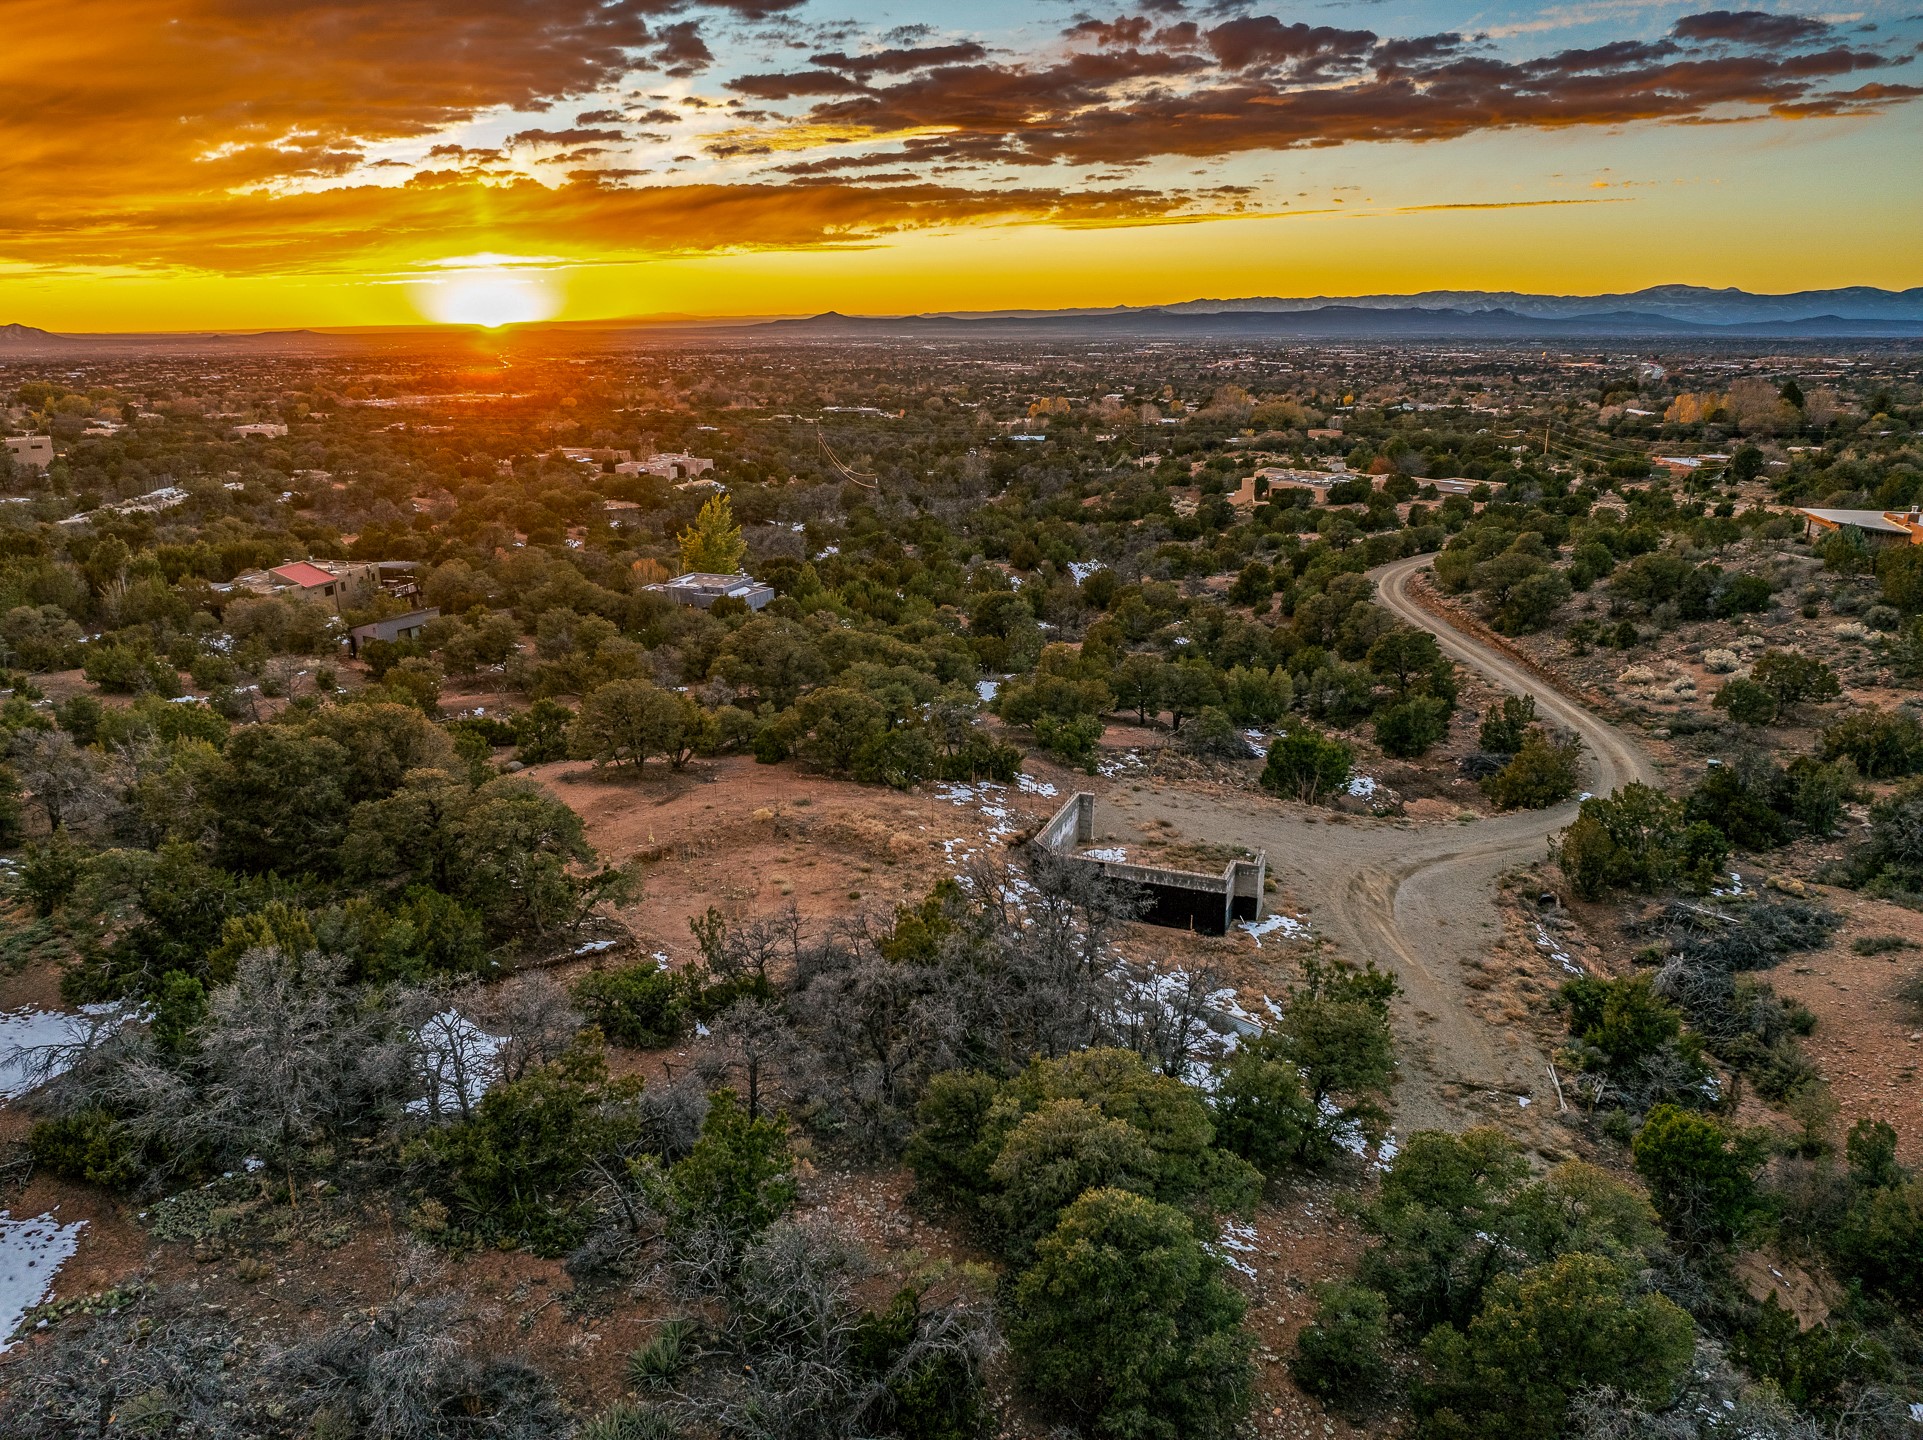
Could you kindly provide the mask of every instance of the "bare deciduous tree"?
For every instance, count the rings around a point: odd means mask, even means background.
[[[887,1150],[904,1140],[913,1107],[929,1076],[963,1063],[970,1016],[980,1013],[978,976],[967,967],[884,956],[871,926],[858,921],[805,953],[789,998],[789,1008],[816,1054],[812,1077],[815,1096],[852,1141],[872,1150]]]
[[[395,1266],[393,1290],[385,1302],[357,1313],[315,1339],[283,1351],[269,1368],[274,1376],[294,1384],[308,1412],[325,1412],[348,1433],[390,1440],[454,1440],[458,1437],[493,1440],[541,1440],[567,1432],[568,1422],[544,1377],[523,1362],[486,1352],[474,1336],[473,1319],[461,1295],[439,1288],[440,1267],[426,1252],[410,1247]]]
[[[1112,976],[1115,997],[1112,1019],[1116,1039],[1173,1078],[1186,1079],[1201,1039],[1211,1031],[1212,996],[1224,987],[1224,976],[1217,966],[1205,964],[1189,969],[1155,970],[1149,967],[1139,978],[1121,970]]]
[[[424,1114],[431,1122],[468,1119],[489,1086],[500,1077],[501,1038],[484,1031],[466,1012],[480,997],[478,985],[450,992],[427,989],[403,992],[395,1001],[410,1076],[408,1109]]]
[[[751,1119],[759,1118],[765,1105],[782,1094],[784,1079],[800,1060],[800,1049],[789,1023],[775,1006],[751,998],[740,1000],[719,1016],[699,1045],[696,1056],[696,1071],[711,1088],[727,1085],[739,1091]]]
[[[241,956],[234,981],[213,993],[207,1018],[196,1031],[197,1050],[181,1065],[165,1064],[149,1046],[128,1046],[111,1072],[93,1080],[136,1138],[155,1155],[183,1159],[204,1154],[229,1163],[257,1155],[291,1171],[306,1145],[371,1126],[395,1109],[408,1090],[409,1046],[392,1012],[361,989],[342,984],[344,961],[314,954],[292,959],[273,947],[260,947]]]
[[[779,1221],[743,1258],[734,1285],[729,1319],[721,1334],[721,1357],[733,1363],[715,1367],[715,1386],[684,1400],[677,1408],[699,1428],[760,1440],[839,1440],[845,1436],[881,1433],[895,1394],[905,1383],[940,1366],[955,1386],[975,1385],[995,1343],[985,1310],[958,1295],[931,1306],[924,1290],[907,1290],[914,1309],[899,1349],[883,1358],[861,1353],[868,1317],[857,1298],[859,1284],[873,1272],[867,1256],[827,1220]]]
[[[471,1001],[463,1001],[462,1009],[503,1042],[497,1056],[501,1078],[510,1082],[522,1079],[531,1068],[553,1061],[569,1048],[582,1026],[582,1017],[559,982],[542,970],[518,975],[492,986],[473,986]]]
[[[26,728],[15,733],[9,753],[9,765],[45,816],[50,830],[69,828],[84,830],[104,827],[118,811],[117,788],[101,763],[74,744],[71,736],[61,731]]]

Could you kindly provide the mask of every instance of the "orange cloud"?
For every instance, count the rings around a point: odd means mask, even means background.
[[[727,85],[767,108],[697,96],[609,104],[609,91],[636,78],[702,72],[729,31],[714,19],[767,20],[802,0],[11,0],[0,74],[7,124],[7,202],[0,210],[0,263],[256,275],[396,270],[448,253],[511,251],[593,259],[862,244],[910,229],[1021,221],[1073,227],[1162,223],[1262,209],[1262,198],[1130,185],[1076,191],[1011,178],[1066,165],[1128,168],[1160,156],[1206,158],[1362,141],[1427,142],[1487,131],[1862,114],[1916,99],[1917,86],[1861,79],[1909,54],[1844,44],[1834,24],[1721,10],[1686,18],[1668,37],[1516,59],[1456,33],[1400,38],[1247,14],[1212,25],[1139,16],[1080,21],[1036,55],[1001,56],[974,41],[815,52],[795,72],[738,75]],[[687,141],[699,167],[829,150],[766,172],[780,181],[684,183],[649,174],[635,157],[636,125],[679,126],[706,115],[712,124]],[[469,144],[456,128],[488,115],[515,116],[507,136]],[[945,179],[968,165],[985,168],[967,185]]]
[[[1128,224],[1189,211],[1187,218],[1207,218],[1183,195],[1142,188],[1073,193],[1037,188],[973,189],[924,183],[873,188],[842,183],[656,185],[631,189],[587,175],[557,187],[524,180],[492,185],[455,172],[429,172],[400,187],[359,186],[285,195],[202,196],[151,207],[136,220],[118,213],[68,216],[58,227],[0,232],[0,246],[24,263],[76,266],[199,267],[235,275],[380,271],[412,263],[427,241],[438,255],[485,250],[550,254],[581,261],[613,255],[670,255],[734,249],[804,248],[865,243],[898,231],[942,224],[1001,223]]]

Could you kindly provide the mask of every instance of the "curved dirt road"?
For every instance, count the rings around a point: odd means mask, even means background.
[[[1370,959],[1395,973],[1403,991],[1396,1020],[1402,1072],[1394,1101],[1397,1130],[1456,1129],[1498,1117],[1511,1125],[1535,1116],[1518,1114],[1525,1097],[1541,1116],[1555,1108],[1545,1054],[1527,1027],[1491,1025],[1471,1003],[1465,965],[1484,956],[1500,932],[1493,903],[1494,882],[1502,872],[1545,855],[1549,840],[1575,818],[1577,803],[1463,823],[1416,824],[1385,820],[1330,821],[1300,808],[1253,795],[1224,801],[1172,790],[1111,791],[1098,824],[1112,828],[1124,819],[1166,819],[1193,837],[1266,850],[1271,868],[1286,891],[1307,905],[1312,925],[1352,960]],[[1374,571],[1378,602],[1405,622],[1433,632],[1446,653],[1517,693],[1533,695],[1543,717],[1580,735],[1586,746],[1587,788],[1601,794],[1633,780],[1657,783],[1652,765],[1628,737],[1517,665],[1415,604],[1408,594],[1409,581],[1430,559],[1419,556]],[[1544,956],[1535,962],[1556,979],[1555,963]]]
[[[1646,756],[1630,738],[1578,702],[1547,685],[1501,653],[1486,646],[1417,604],[1409,593],[1410,580],[1431,565],[1432,556],[1419,556],[1392,563],[1369,573],[1376,583],[1376,601],[1405,623],[1431,631],[1447,656],[1476,669],[1514,693],[1535,696],[1538,712],[1558,726],[1579,735],[1588,753],[1589,789],[1601,795],[1633,781],[1656,785],[1658,778]]]

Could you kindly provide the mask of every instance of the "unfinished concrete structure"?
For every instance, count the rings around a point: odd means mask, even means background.
[[[1074,865],[1087,867],[1105,878],[1136,888],[1147,906],[1139,918],[1151,923],[1220,936],[1237,920],[1255,921],[1262,915],[1267,853],[1259,851],[1253,860],[1233,859],[1219,875],[1168,869],[1078,854],[1075,848],[1093,842],[1095,796],[1087,791],[1072,795],[1035,837],[1033,844]]]

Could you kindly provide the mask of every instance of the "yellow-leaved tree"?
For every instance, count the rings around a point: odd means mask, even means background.
[[[732,574],[739,570],[746,546],[727,495],[718,493],[705,502],[692,525],[678,535],[683,573],[694,572]]]

